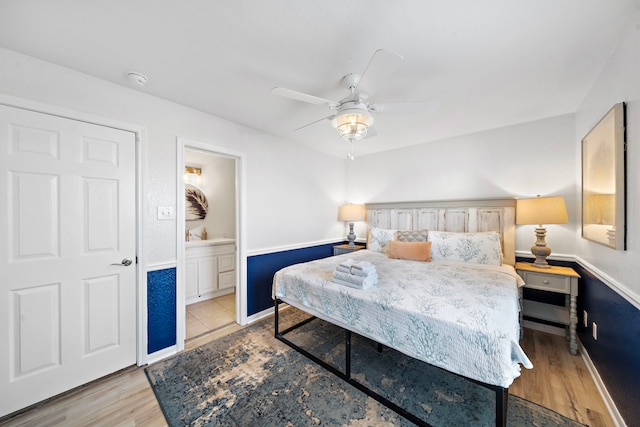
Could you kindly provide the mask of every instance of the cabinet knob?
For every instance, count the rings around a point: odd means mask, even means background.
[[[549,284],[549,281],[545,279],[544,281],[543,279],[543,283],[545,284]]]

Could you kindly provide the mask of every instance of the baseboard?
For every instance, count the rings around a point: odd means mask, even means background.
[[[605,385],[591,360],[589,354],[578,338],[578,349],[583,360],[599,392],[616,427],[628,427],[621,415],[616,406]]]
[[[173,355],[177,354],[177,345],[172,346],[168,347],[150,354],[147,357],[147,364],[150,365]]]
[[[268,317],[274,315],[274,307],[269,308],[264,310],[247,317],[247,324],[251,324]],[[281,303],[279,308],[279,312],[280,312],[291,307],[285,303]]]

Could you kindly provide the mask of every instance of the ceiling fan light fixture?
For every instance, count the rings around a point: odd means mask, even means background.
[[[332,123],[333,127],[337,130],[342,139],[353,142],[360,140],[366,136],[368,127],[372,125],[374,121],[373,116],[368,113],[366,109],[355,108],[351,109],[345,109],[333,118]]]

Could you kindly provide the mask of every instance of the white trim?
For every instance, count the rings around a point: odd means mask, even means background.
[[[569,262],[575,262],[575,255],[565,254],[552,253],[547,259],[549,260],[553,260]],[[535,258],[530,251],[516,250],[516,257],[528,258],[533,260]]]
[[[266,318],[274,314],[274,308],[272,307],[267,309],[266,309],[247,317],[247,323],[249,323],[250,324]]]
[[[340,244],[347,241],[342,237],[338,237],[334,239],[327,239],[319,241],[302,243],[295,244],[275,247],[265,248],[255,250],[251,250],[247,252],[247,256],[253,256],[273,253],[291,250],[309,248],[315,246],[330,244]]]
[[[578,349],[584,362],[593,380],[616,427],[626,427],[626,424],[615,404],[590,357],[588,353],[580,340],[578,338]]]
[[[146,222],[144,218],[146,196],[146,170],[144,165],[146,164],[147,134],[146,128],[142,128],[140,132],[136,132],[137,152],[136,150],[137,160],[136,185],[137,195],[137,254],[136,258],[138,275],[137,282],[137,365],[142,366],[148,364],[148,326],[147,303],[148,299],[147,288],[146,258],[144,247],[146,232]]]
[[[169,262],[157,263],[147,265],[147,272],[163,270],[171,268],[175,268],[177,265],[177,261],[167,261]]]
[[[261,311],[252,315],[247,318],[248,323],[254,323],[258,321],[269,317],[274,315],[274,306],[269,308]],[[281,314],[283,311],[292,307],[288,304],[283,302],[278,309]]]
[[[176,252],[177,256],[176,277],[177,315],[176,322],[176,335],[178,352],[184,350],[186,337],[185,276],[184,268],[185,252],[184,238],[185,232],[185,214],[184,181],[182,172],[184,167],[184,148],[192,148],[215,154],[233,157],[236,162],[236,231],[236,322],[241,325],[247,324],[246,238],[246,153],[207,143],[177,136],[176,168],[177,172],[176,181]]]
[[[150,365],[174,355],[177,354],[177,346],[173,345],[152,353],[147,356],[147,363]]]
[[[147,363],[147,303],[145,262],[146,258],[143,244],[145,232],[143,201],[146,200],[145,193],[145,170],[143,166],[145,164],[148,133],[146,127],[122,121],[95,115],[84,112],[8,95],[0,93],[0,104],[12,107],[88,123],[122,130],[134,133],[136,141],[136,170],[135,174],[136,184],[136,241],[137,275],[136,279],[137,297],[137,318],[136,325],[137,335],[136,358],[138,367]]]
[[[122,130],[132,132],[136,134],[143,134],[146,140],[146,128],[142,126],[119,120],[96,115],[63,107],[26,99],[16,97],[0,93],[0,104],[25,110],[83,122]],[[141,142],[144,139],[140,138]]]
[[[632,291],[608,275],[584,260],[576,256],[575,258],[575,262],[592,273],[600,280],[638,309],[640,310],[640,297]]]
[[[185,260],[185,210],[184,164],[184,151],[186,143],[178,136],[176,147],[176,217],[176,312],[176,343],[177,351],[182,351],[185,349],[186,335],[186,299],[185,270],[184,266]]]

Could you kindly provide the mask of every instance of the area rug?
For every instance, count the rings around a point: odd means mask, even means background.
[[[409,426],[413,424],[276,339],[274,339],[274,319],[266,319],[252,326],[202,346],[147,367],[145,371],[169,426]],[[359,381],[434,426],[495,426],[495,393],[481,386],[387,348],[380,352],[374,342],[354,334],[352,338],[352,375]],[[288,334],[287,338],[343,371],[345,363],[343,330],[316,318],[304,326]],[[509,395],[508,426],[583,426],[578,423],[532,402]],[[281,329],[303,318],[304,314],[291,307],[281,315]]]

